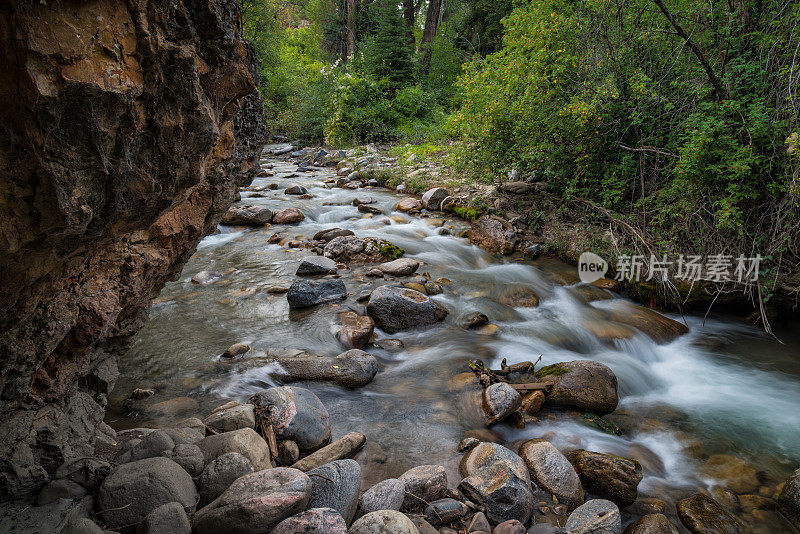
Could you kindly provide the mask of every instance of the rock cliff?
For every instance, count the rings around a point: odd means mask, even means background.
[[[202,237],[212,231],[233,199],[237,187],[253,179],[264,137],[255,53],[243,38],[237,0],[67,0],[40,2],[13,0],[0,4],[0,216],[0,500],[32,495],[65,460],[93,455],[93,438],[102,419],[105,396],[117,377],[116,359],[147,318],[150,302],[167,281],[176,277]]]

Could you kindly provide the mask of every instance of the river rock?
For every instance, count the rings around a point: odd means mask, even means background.
[[[367,313],[375,322],[378,327],[390,334],[402,330],[429,325],[441,321],[447,316],[448,312],[446,308],[422,293],[406,288],[385,285],[377,288],[373,291],[367,305]]]
[[[292,185],[284,190],[284,194],[291,195],[303,195],[307,193],[307,189],[305,187],[298,185]]]
[[[161,506],[150,512],[137,528],[136,534],[161,534],[165,533],[176,534],[191,534],[191,526],[183,506],[177,502],[172,502]]]
[[[84,496],[87,492],[86,488],[76,482],[66,479],[58,479],[50,482],[42,488],[37,497],[36,506],[41,506],[49,504],[61,499],[76,499]]]
[[[244,428],[255,428],[254,406],[250,404],[236,404],[236,405],[214,411],[205,419],[204,424],[209,428],[218,433],[228,432]]]
[[[778,506],[782,513],[793,522],[796,527],[800,530],[800,468],[789,477],[777,498]]]
[[[441,528],[441,532],[438,530],[426,520],[424,516],[417,514],[413,514],[407,513],[406,515],[416,527],[420,534],[454,534],[454,531],[445,527]]]
[[[205,456],[206,464],[224,454],[234,452],[244,455],[251,463],[255,470],[261,470],[271,467],[271,459],[267,444],[263,438],[251,428],[244,428],[237,430],[208,436],[196,443]]]
[[[445,468],[438,465],[422,465],[410,469],[397,478],[404,484],[405,490],[405,496],[403,505],[403,509],[416,509],[423,508],[429,502],[446,497],[447,489],[447,478]]]
[[[335,510],[331,508],[313,508],[299,513],[282,521],[272,530],[270,534],[347,534],[347,525],[341,515]]]
[[[373,512],[367,514],[355,521],[348,531],[348,534],[420,534],[419,531],[412,521],[404,514],[400,512],[391,510],[381,510]]]
[[[251,347],[247,343],[242,342],[233,344],[221,354],[221,357],[228,359],[244,354],[250,351]]]
[[[475,329],[485,325],[489,323],[488,317],[484,314],[480,312],[473,312],[464,315],[458,319],[458,325],[463,328],[468,329]]]
[[[368,238],[362,239],[355,236],[341,236],[333,239],[326,244],[323,251],[324,256],[328,257],[337,261],[345,263],[354,262],[363,262],[382,261],[384,258],[381,252],[381,246],[378,241],[372,238]]]
[[[483,397],[482,408],[487,425],[491,425],[501,421],[513,413],[520,407],[522,399],[520,394],[509,384],[502,382],[498,382],[487,387],[483,392]]]
[[[270,222],[273,218],[273,212],[265,206],[261,205],[248,205],[246,206],[232,206],[222,218],[221,224],[249,226],[258,227]]]
[[[572,512],[567,520],[565,527],[566,534],[620,534],[621,530],[621,516],[619,508],[611,501],[600,499],[589,500]]]
[[[304,220],[305,218],[304,214],[299,210],[295,208],[286,208],[275,213],[273,217],[273,222],[276,224],[293,224],[298,223]]]
[[[332,508],[339,512],[348,525],[353,519],[357,510],[361,479],[361,467],[357,462],[351,459],[343,459],[334,461],[307,472],[312,482],[312,492],[308,506],[312,508]]]
[[[359,349],[368,343],[373,335],[375,324],[374,320],[368,316],[360,316],[353,312],[344,312],[340,317],[342,324],[339,334],[339,339],[341,343],[347,346]]]
[[[289,439],[293,441],[304,451],[310,451],[315,450],[330,441],[331,432],[330,417],[325,407],[316,395],[311,391],[304,388],[288,386],[271,388],[253,395],[248,402],[262,408],[266,408],[266,416],[277,436],[282,439]]]
[[[352,201],[352,205],[354,206],[367,205],[377,203],[376,199],[370,196],[364,196],[362,197],[357,197]]]
[[[343,281],[339,279],[330,279],[317,281],[307,280],[295,280],[290,287],[287,293],[287,298],[290,308],[305,308],[332,301],[341,300],[347,297],[347,290]]]
[[[331,274],[337,272],[337,263],[331,259],[323,256],[310,256],[303,259],[297,269],[296,275],[301,276],[307,276]]]
[[[497,302],[506,306],[513,307],[535,307],[539,305],[539,298],[536,292],[530,287],[522,285],[510,285],[502,290],[500,294],[497,298]]]
[[[546,403],[561,406],[572,407],[597,413],[602,415],[614,411],[618,405],[617,379],[611,369],[601,363],[589,360],[578,360],[569,362],[563,362],[541,368],[536,374],[540,381],[552,384],[551,388],[546,393]]]
[[[467,533],[470,534],[481,532],[487,533],[491,532],[491,527],[483,512],[476,512],[473,516],[467,526]]]
[[[488,442],[481,442],[464,455],[461,460],[459,466],[459,472],[462,478],[466,478],[481,468],[498,463],[502,463],[513,471],[516,475],[530,486],[530,475],[525,463],[521,457],[509,449],[496,443]]]
[[[703,473],[708,477],[721,482],[721,484],[737,494],[754,492],[760,485],[757,470],[748,462],[740,458],[730,455],[718,454],[710,457],[706,462],[703,468]]]
[[[530,415],[536,415],[540,410],[545,400],[545,395],[543,391],[536,390],[525,394],[522,398],[521,407],[523,411]]]
[[[521,195],[529,193],[532,191],[533,187],[532,185],[526,182],[522,181],[515,181],[513,182],[508,182],[501,184],[500,188],[503,192],[516,195]]]
[[[664,514],[649,514],[641,517],[631,524],[624,530],[624,534],[679,534],[678,530],[669,520]]]
[[[527,531],[523,524],[516,520],[508,520],[510,521],[505,521],[499,524],[492,530],[492,534],[526,534]]]
[[[412,197],[408,197],[398,202],[395,208],[398,211],[410,213],[417,212],[422,209],[422,205],[420,201]]]
[[[689,498],[678,501],[677,506],[678,516],[685,527],[694,533],[701,534],[723,533],[728,534],[743,534],[750,531],[742,521],[709,496],[698,493]]]
[[[217,498],[237,479],[254,471],[253,465],[248,458],[238,452],[230,452],[221,455],[207,463],[197,481],[197,486],[199,490],[201,506],[204,506]]]
[[[307,475],[295,469],[279,467],[245,475],[236,480],[219,498],[197,512],[192,520],[193,532],[197,534],[216,534],[223,532],[230,534],[263,534],[283,520],[304,510],[310,498],[312,483]]]
[[[467,235],[470,241],[491,253],[496,254],[511,254],[518,241],[515,228],[507,221],[497,216],[485,215],[472,223]]]
[[[636,500],[638,493],[638,484],[643,479],[642,467],[637,461],[618,456],[582,450],[569,451],[566,456],[577,472],[585,488],[591,493],[612,501],[622,508],[632,505]]]
[[[200,285],[209,285],[221,279],[223,275],[215,271],[203,270],[194,275],[191,279],[191,282]]]
[[[364,492],[359,499],[358,510],[358,515],[363,515],[380,510],[400,510],[405,498],[405,484],[398,479],[391,478],[383,481],[376,484]]]
[[[408,258],[400,258],[398,259],[380,264],[378,268],[384,273],[391,276],[407,276],[413,274],[418,269],[421,264],[419,260]]]
[[[496,524],[512,519],[525,523],[529,520],[532,509],[532,494],[527,482],[519,476],[503,462],[494,462],[474,471],[470,476],[463,479],[458,488],[468,499],[482,507],[489,521]]]
[[[527,441],[520,446],[519,452],[527,467],[532,478],[538,486],[549,494],[557,497],[559,502],[566,504],[571,507],[576,507],[584,503],[584,491],[577,473],[570,462],[557,448],[547,441],[538,439]]]
[[[450,195],[447,190],[441,187],[437,187],[429,190],[424,193],[421,200],[421,203],[424,208],[430,210],[437,210],[441,209],[442,201]]]
[[[313,241],[321,241],[328,242],[338,237],[349,236],[353,236],[354,234],[352,230],[335,227],[323,230],[316,233],[313,237]]]
[[[458,520],[467,513],[467,508],[463,503],[451,498],[445,498],[430,502],[424,511],[425,520],[432,525],[445,525]]]
[[[281,440],[278,444],[278,455],[276,459],[280,465],[291,466],[298,461],[300,454],[299,448],[296,443],[291,440]]]
[[[290,355],[274,360],[280,364],[280,369],[274,371],[273,376],[277,377],[284,382],[305,381],[329,381],[348,388],[360,387],[371,382],[378,370],[378,364],[375,357],[359,349],[351,349],[332,358],[312,355],[305,353]]]
[[[352,432],[321,448],[298,461],[291,466],[305,472],[331,462],[349,457],[362,448],[367,438],[362,434],[356,432]]]
[[[666,317],[654,310],[622,301],[624,302],[614,302],[615,306],[604,307],[602,313],[611,320],[631,326],[641,331],[660,344],[668,343],[688,332],[688,327],[684,324]]]
[[[131,448],[131,460],[133,461],[160,456],[172,450],[175,445],[174,441],[164,430],[158,429],[150,432],[141,438],[140,442]]]
[[[176,502],[190,512],[194,511],[198,496],[195,486],[190,475],[174,461],[164,457],[153,457],[121,465],[112,471],[102,484],[97,496],[97,508],[101,513],[103,520],[110,528],[114,528],[138,524],[152,511],[164,504]]]
[[[383,213],[383,212],[379,207],[365,204],[361,204],[357,208],[359,212],[368,214],[379,215]]]
[[[200,475],[203,470],[205,463],[205,458],[202,452],[197,445],[191,444],[184,443],[176,445],[169,453],[163,454],[177,463],[188,473],[194,478]]]

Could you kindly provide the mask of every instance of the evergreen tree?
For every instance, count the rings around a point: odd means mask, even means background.
[[[408,38],[407,27],[402,14],[397,3],[392,0],[383,0],[378,4],[379,9],[374,33],[364,44],[364,68],[369,75],[382,82],[392,91],[415,83],[414,50]]]

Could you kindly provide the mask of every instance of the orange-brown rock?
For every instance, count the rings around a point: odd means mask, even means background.
[[[200,239],[213,230],[241,187],[253,179],[264,137],[257,86],[258,68],[252,47],[243,40],[238,3],[233,0],[176,0],[171,2],[107,0],[62,0],[56,3],[9,0],[0,10],[0,168],[0,394],[0,500],[31,495],[67,460],[93,455],[94,431],[102,421],[104,397],[117,378],[116,357],[123,352],[132,335],[143,325],[151,302],[167,281],[176,278]]]

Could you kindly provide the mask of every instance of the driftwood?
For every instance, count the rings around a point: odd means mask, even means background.
[[[533,391],[544,391],[553,385],[550,383],[538,382],[536,383],[524,383],[516,384],[512,383],[510,384],[514,389],[520,393],[525,393]]]

